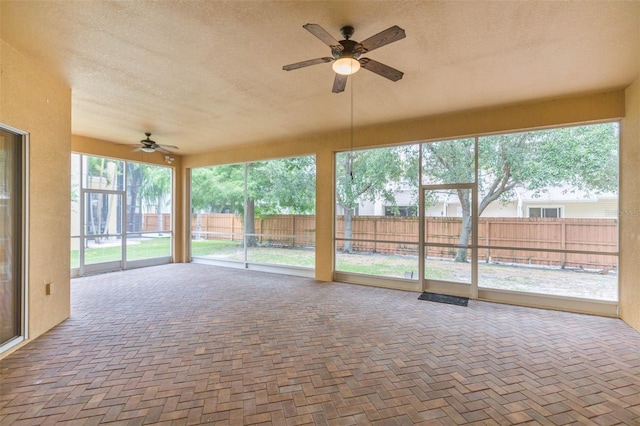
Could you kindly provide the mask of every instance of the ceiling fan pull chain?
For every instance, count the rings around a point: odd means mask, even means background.
[[[354,76],[351,76],[352,80],[350,90],[350,148],[350,155],[353,156],[354,131]],[[353,172],[353,166],[350,169],[350,176],[353,183],[353,179],[354,181]]]

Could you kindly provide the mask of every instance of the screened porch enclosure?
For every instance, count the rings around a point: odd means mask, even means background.
[[[335,196],[333,278],[341,281],[417,291],[435,291],[491,300],[563,309],[563,304],[576,305],[576,310],[616,315],[618,296],[618,168],[619,122],[605,123],[448,140],[431,141],[335,153]],[[313,157],[296,157],[277,160],[196,168],[191,171],[191,251],[192,261],[271,270],[273,266],[287,273],[311,275],[315,266],[315,161]]]

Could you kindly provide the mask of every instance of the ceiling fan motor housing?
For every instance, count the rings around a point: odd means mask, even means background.
[[[335,59],[346,58],[350,58],[359,59],[362,53],[358,47],[359,43],[351,40],[341,40],[339,43],[343,46],[343,50],[336,49],[332,49],[332,54]]]
[[[150,139],[151,133],[147,132],[145,133],[146,139],[141,140],[140,142],[145,145],[150,146],[156,143],[154,141]]]

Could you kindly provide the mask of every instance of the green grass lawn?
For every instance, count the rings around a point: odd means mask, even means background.
[[[130,240],[130,242],[127,246],[127,260],[131,261],[150,258],[170,256],[171,252],[171,241],[169,236],[165,237],[159,237]],[[85,248],[85,264],[92,264],[113,261],[117,261],[121,259],[121,245],[104,244],[103,246],[97,245],[89,248]],[[71,267],[79,268],[79,250],[71,250],[70,254],[71,258]]]
[[[408,273],[413,272],[413,277],[417,279],[418,269],[418,258],[414,256],[367,254],[358,253],[354,254],[337,253],[336,262],[336,271],[358,273],[381,276],[399,277],[403,278]],[[250,247],[248,251],[248,261],[259,263],[287,265],[292,266],[313,267],[315,263],[315,251],[311,249],[270,247]],[[242,261],[244,260],[242,243],[237,241],[213,240],[192,240],[192,255]],[[465,264],[453,271],[450,266],[436,263],[429,270],[429,278],[444,280],[449,279],[454,280],[459,274],[458,269],[464,268]]]
[[[315,261],[315,251],[312,249],[292,248],[270,247],[249,247],[247,255],[250,262],[295,266],[310,267],[314,267]],[[244,251],[242,242],[237,241],[219,240],[192,240],[192,255],[219,258],[227,260],[233,260],[244,261]]]
[[[242,255],[243,245],[241,241],[217,240],[191,240],[191,250],[192,256],[206,256],[219,257],[235,259],[239,253]],[[235,260],[242,260],[242,256],[240,258]]]

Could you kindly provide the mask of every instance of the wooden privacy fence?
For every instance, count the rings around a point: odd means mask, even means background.
[[[255,234],[262,234],[256,238],[259,244],[275,246],[298,247],[315,247],[315,215],[274,215],[267,218],[258,218],[254,219],[255,229]],[[193,215],[191,223],[192,239],[212,239],[234,241],[242,241],[244,229],[242,217],[234,214],[218,213]]]
[[[616,219],[541,218],[489,218],[479,221],[478,238],[478,246],[499,247],[513,247],[544,250],[604,252],[616,252],[618,248],[618,227]],[[561,252],[543,252],[535,250],[523,250],[484,248],[479,250],[479,258],[484,261],[505,262],[524,264],[550,265],[571,268],[600,269],[607,271],[617,268],[617,256],[611,255],[567,253]]]
[[[601,269],[606,270],[617,268],[617,256],[600,254],[574,254],[563,251],[617,252],[617,219],[537,218],[510,218],[493,217],[480,219],[478,223],[479,261],[558,266],[570,268]],[[359,252],[417,255],[419,220],[415,217],[365,216],[354,216],[352,226],[352,239],[373,241],[353,241],[353,250]],[[257,238],[258,243],[264,245],[294,247],[313,247],[315,243],[315,215],[275,215],[265,218],[255,218],[255,234],[264,234]],[[243,225],[242,218],[236,214],[193,214],[191,222],[192,238],[242,241]],[[427,244],[457,244],[462,227],[462,218],[452,218],[428,217],[426,223],[425,235]],[[431,257],[452,258],[456,255],[456,247],[429,247],[427,255]],[[340,215],[336,221],[336,238],[344,238],[344,220]],[[340,251],[344,246],[343,241],[337,241],[337,247]],[[559,250],[551,252],[541,250]]]
[[[599,269],[608,270],[617,268],[617,256],[600,254],[568,253],[563,251],[616,252],[618,227],[616,219],[542,218],[511,218],[492,217],[478,219],[478,256],[480,261],[555,266],[571,268]],[[358,216],[353,218],[352,231],[352,239],[388,241],[402,241],[402,243],[371,242],[353,241],[353,249],[357,251],[376,252],[390,254],[418,253],[419,218],[368,216]],[[428,257],[454,258],[458,250],[454,247],[436,247],[428,244],[458,244],[462,226],[462,218],[438,217],[428,217],[425,226],[425,236]],[[336,237],[343,238],[343,222],[341,216],[336,223]],[[342,249],[343,245],[339,240],[338,249]],[[469,249],[468,258],[472,257]],[[544,250],[558,250],[551,252]]]

